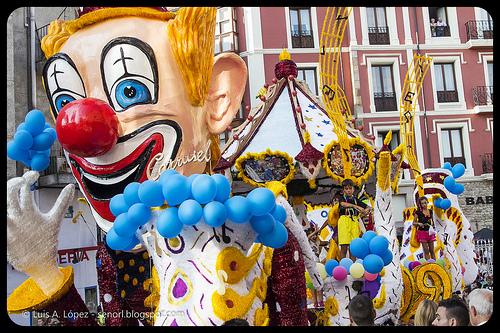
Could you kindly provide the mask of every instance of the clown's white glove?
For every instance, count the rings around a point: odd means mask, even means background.
[[[23,176],[10,179],[7,183],[7,260],[14,268],[27,274],[34,280],[42,291],[48,296],[57,291],[63,282],[63,273],[59,271],[56,260],[58,239],[58,235],[63,215],[74,195],[75,189],[73,184],[67,185],[61,192],[52,209],[47,213],[40,212],[30,191],[30,187],[39,178],[39,173],[34,171],[28,171]]]

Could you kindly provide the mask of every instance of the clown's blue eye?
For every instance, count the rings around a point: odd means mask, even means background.
[[[121,108],[125,109],[131,106],[139,104],[146,104],[152,102],[151,94],[147,86],[139,81],[132,79],[128,79],[119,83],[116,87],[115,91],[115,95],[116,101]]]
[[[67,104],[75,100],[76,99],[72,96],[67,94],[62,94],[58,96],[57,96],[54,102],[57,113],[58,112]]]

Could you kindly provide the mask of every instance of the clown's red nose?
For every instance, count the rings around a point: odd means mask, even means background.
[[[93,157],[101,155],[109,151],[116,143],[118,139],[118,119],[113,109],[105,102],[101,100],[93,98],[84,98],[69,103],[62,108],[57,118],[56,125],[56,130],[58,139],[65,150],[81,157]]]

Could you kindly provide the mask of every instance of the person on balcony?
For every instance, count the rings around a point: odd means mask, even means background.
[[[436,31],[437,23],[435,18],[431,18],[430,24],[431,30],[431,35],[432,37],[436,37]]]
[[[436,25],[436,36],[439,37],[445,36],[445,27],[448,25],[441,19],[443,18],[439,17],[437,22]]]

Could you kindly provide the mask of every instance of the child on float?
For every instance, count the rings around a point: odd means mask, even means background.
[[[416,236],[417,240],[422,246],[424,254],[425,259],[427,260],[431,259],[435,260],[434,246],[434,242],[436,239],[434,230],[433,225],[433,211],[428,208],[428,199],[424,196],[417,198],[417,209],[415,213],[415,217],[412,225],[416,228]]]
[[[362,215],[368,214],[371,210],[371,208],[359,199],[354,196],[354,182],[350,179],[345,179],[342,183],[342,195],[339,199],[339,209],[338,232],[338,239],[340,247],[340,259],[345,258],[351,241],[356,238],[360,237],[365,228],[363,223],[359,218],[360,213]],[[350,258],[354,261],[356,258],[350,254]]]

